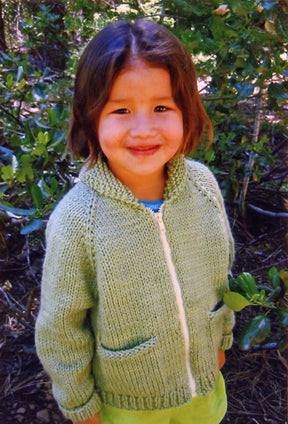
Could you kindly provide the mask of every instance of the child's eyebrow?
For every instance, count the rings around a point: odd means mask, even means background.
[[[107,100],[110,102],[108,103],[113,103],[117,104],[125,102],[133,102],[134,99],[129,97],[124,97],[126,98],[114,98]],[[173,100],[173,96],[172,95],[170,96],[156,96],[151,98],[152,101],[161,102],[165,102]]]

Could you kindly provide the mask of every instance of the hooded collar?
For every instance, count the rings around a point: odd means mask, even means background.
[[[104,156],[100,155],[94,167],[87,170],[87,166],[82,168],[79,176],[81,181],[98,193],[103,196],[128,203],[139,204],[133,193],[116,178],[110,170]],[[187,176],[187,172],[186,163],[183,155],[179,155],[178,157],[168,162],[167,167],[167,173],[168,177],[164,194],[164,200],[169,200],[178,197],[184,188]]]

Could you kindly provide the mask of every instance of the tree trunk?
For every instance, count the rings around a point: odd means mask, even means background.
[[[0,52],[3,51],[7,51],[7,46],[5,36],[4,20],[3,18],[2,1],[0,0]]]

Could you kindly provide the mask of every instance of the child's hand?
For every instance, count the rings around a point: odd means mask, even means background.
[[[221,350],[218,351],[218,356],[219,370],[224,366],[225,362],[225,351]]]
[[[93,417],[88,419],[84,421],[79,421],[73,423],[75,424],[101,424],[100,414],[98,413],[96,413]]]

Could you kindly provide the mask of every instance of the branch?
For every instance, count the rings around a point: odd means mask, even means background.
[[[284,212],[274,212],[265,210],[255,206],[251,204],[248,204],[248,207],[253,210],[262,214],[263,215],[268,216],[274,218],[281,218],[288,219],[288,213]]]
[[[4,106],[0,105],[0,110],[1,110],[7,115],[17,122],[23,129],[24,127],[24,125],[18,117],[14,116],[11,112],[7,110]]]
[[[288,140],[288,137],[287,137],[283,140],[282,141],[282,142],[272,150],[271,154],[273,155],[283,147]]]
[[[4,300],[3,301],[0,297],[0,302],[4,305],[6,312],[6,313],[10,313],[18,320],[16,321],[31,330],[34,330],[34,327],[26,321],[27,318],[25,313],[20,310],[12,303],[7,295],[4,290],[0,287],[0,292],[4,298]]]
[[[251,171],[254,165],[255,160],[254,159],[254,152],[255,151],[251,150],[249,155],[249,159],[245,170],[245,174],[244,178],[243,185],[239,198],[241,216],[245,218],[246,213],[245,208],[245,201],[249,183]],[[259,96],[258,96],[256,108],[256,114],[254,124],[252,142],[252,146],[256,146],[258,142],[260,126],[260,115],[262,104],[262,97],[261,95],[262,89],[260,88]]]

